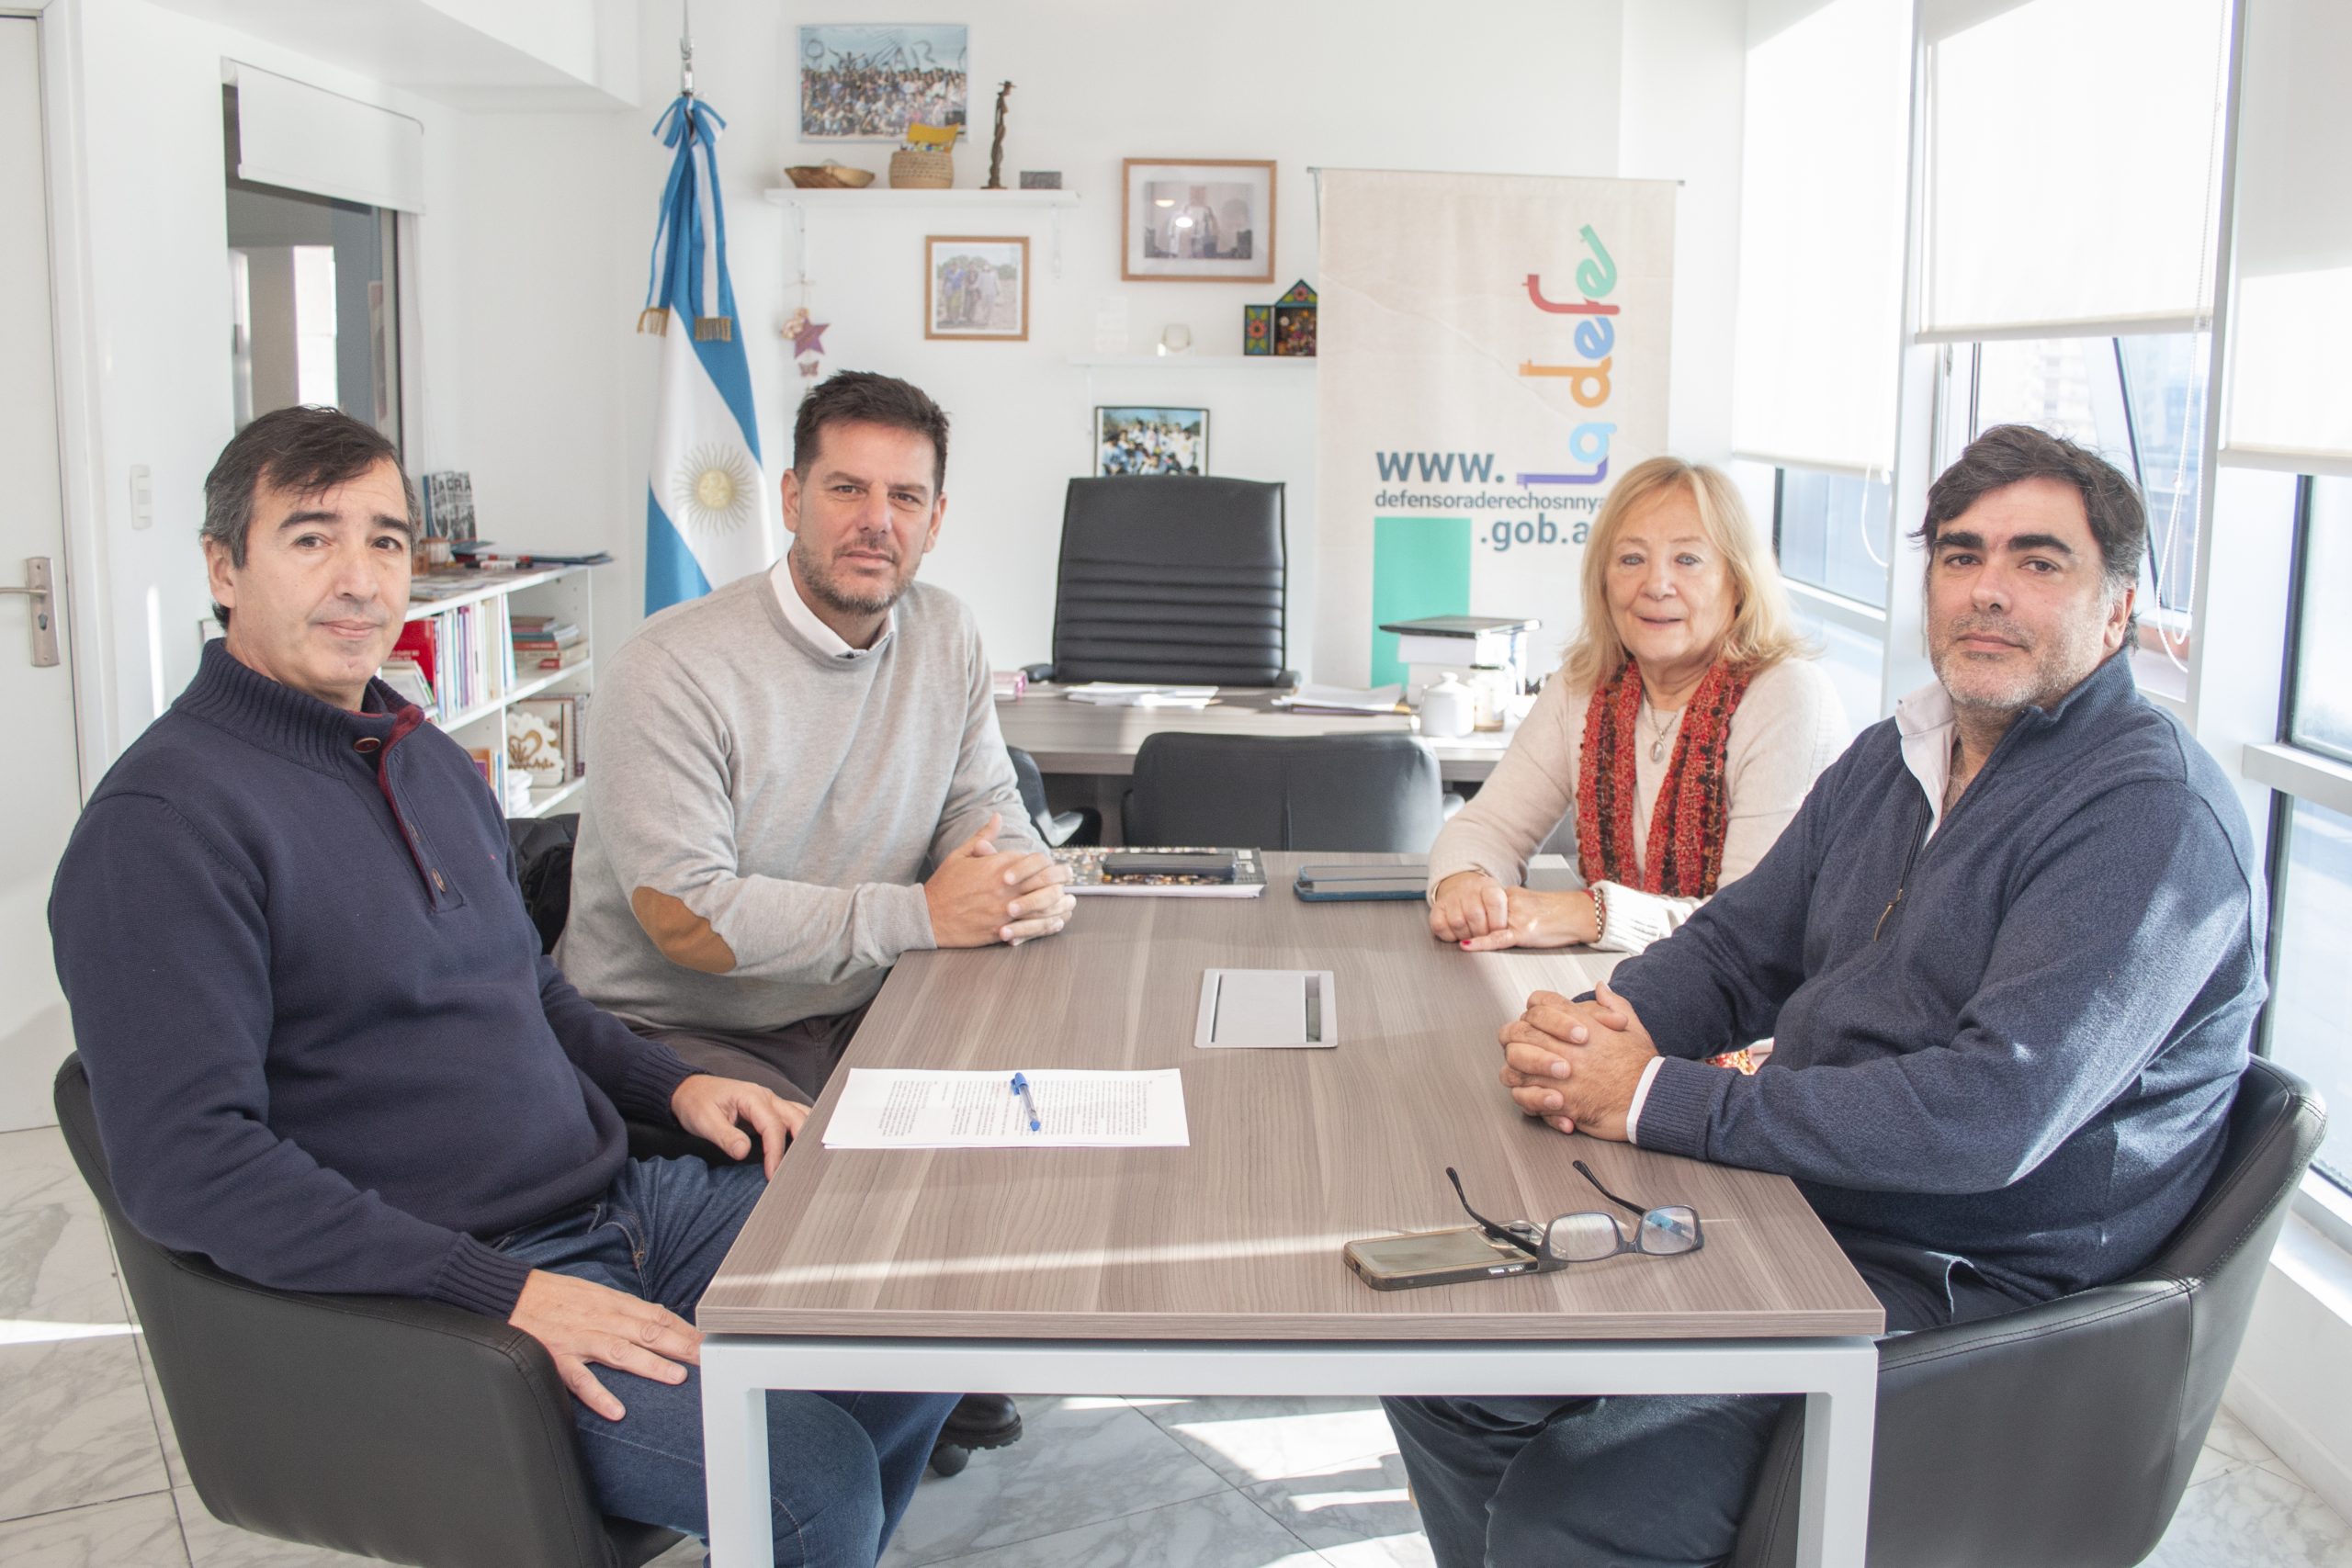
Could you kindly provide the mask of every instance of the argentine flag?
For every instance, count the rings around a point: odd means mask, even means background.
[[[726,229],[715,169],[715,143],[725,121],[690,92],[673,101],[653,131],[674,152],[654,242],[650,291],[639,328],[663,335],[655,438],[650,474],[645,610],[649,615],[772,564],[782,549],[774,496],[763,475],[747,360],[726,260]]]

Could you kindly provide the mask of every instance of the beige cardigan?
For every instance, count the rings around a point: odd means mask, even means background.
[[[1446,877],[1468,870],[1481,870],[1508,886],[1524,882],[1529,857],[1558,830],[1554,845],[1576,863],[1576,797],[1588,693],[1568,693],[1566,681],[1549,681],[1488,780],[1439,835],[1429,855],[1430,895]],[[1730,721],[1727,747],[1728,818],[1720,880],[1728,884],[1754,867],[1792,818],[1815,780],[1844,749],[1851,738],[1841,705],[1827,676],[1811,660],[1792,658],[1768,668],[1753,679]],[[1702,900],[1665,897],[1607,883],[1603,886],[1608,920],[1596,946],[1637,953],[1683,922]],[[1634,837],[1637,857],[1645,856],[1653,808],[1683,716],[1653,714],[1645,695],[1637,721]],[[1667,761],[1652,761],[1650,739],[1664,718]]]

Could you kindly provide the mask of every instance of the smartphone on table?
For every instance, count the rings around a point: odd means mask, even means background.
[[[1538,1260],[1527,1252],[1494,1240],[1474,1225],[1430,1232],[1397,1235],[1349,1242],[1342,1251],[1347,1266],[1367,1284],[1376,1290],[1395,1290],[1536,1272]]]

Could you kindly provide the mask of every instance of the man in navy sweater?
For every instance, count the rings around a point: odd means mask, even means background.
[[[375,430],[328,408],[264,414],[231,442],[209,478],[202,545],[225,638],[207,645],[197,678],[122,756],[94,792],[61,863],[50,907],[54,945],[116,1190],[141,1234],[272,1287],[422,1296],[508,1321],[543,1343],[575,1397],[582,1451],[604,1512],[700,1534],[705,1527],[695,1304],[808,1111],[761,1087],[702,1073],[583,1001],[548,958],[520,897],[502,814],[466,752],[372,674],[393,645],[407,604],[415,499],[390,444]],[[872,1564],[919,1477],[951,1396],[780,1393],[769,1402],[779,1563]],[[677,1124],[741,1156],[760,1134],[766,1166],[628,1160],[624,1116]]]
[[[2262,995],[2263,905],[2247,823],[2222,770],[2176,722],[2137,693],[2129,662],[2145,514],[2126,478],[2089,452],[2032,429],[1987,430],[1932,487],[1924,525],[1928,647],[1939,681],[1905,698],[1820,778],[1794,821],[1758,866],[1581,1001],[1541,992],[1502,1033],[1505,1085],[1521,1109],[1557,1128],[1793,1177],[1900,1331],[1988,1317],[2129,1274],[2160,1248],[2211,1179]],[[1724,1396],[1665,1399],[1390,1400],[1388,1406],[1439,1562],[1647,1568],[1713,1562],[1729,1552],[1780,1399]],[[1708,1066],[1707,1055],[1770,1035],[1774,1052],[1752,1077]]]

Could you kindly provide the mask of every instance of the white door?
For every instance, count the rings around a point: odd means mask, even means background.
[[[0,769],[0,1131],[53,1123],[50,1080],[72,1044],[67,1012],[52,967],[45,907],[55,866],[80,806],[70,655],[62,627],[64,561],[37,23],[26,18],[0,18],[0,590],[26,586],[30,560],[45,561],[52,592],[45,601],[0,591],[0,714],[6,716],[6,758]],[[36,663],[37,620],[45,615],[56,645],[56,663]]]

